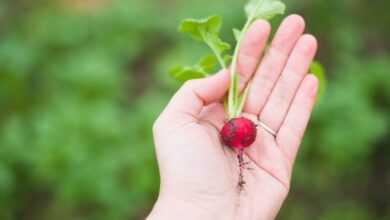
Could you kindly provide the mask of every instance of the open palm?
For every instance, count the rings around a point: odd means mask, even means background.
[[[282,23],[266,53],[262,56],[270,31],[270,25],[265,21],[258,21],[253,24],[242,42],[238,60],[238,69],[241,76],[240,86],[241,90],[250,82],[250,90],[243,116],[255,121],[259,120],[278,133],[274,136],[259,126],[256,142],[245,150],[244,159],[247,163],[244,172],[245,185],[241,191],[239,187],[237,152],[222,145],[219,135],[219,131],[226,120],[226,115],[220,102],[229,87],[229,72],[224,70],[212,77],[187,82],[175,95],[155,124],[154,133],[161,178],[161,183],[159,199],[149,219],[237,219],[254,220],[275,218],[288,192],[293,163],[314,104],[318,83],[314,76],[306,74],[317,49],[315,37],[308,35],[302,35],[304,30],[304,21],[300,16],[291,15]]]

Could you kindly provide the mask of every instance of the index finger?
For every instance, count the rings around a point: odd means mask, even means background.
[[[307,75],[303,81],[296,95],[285,119],[282,125],[276,138],[277,143],[285,153],[289,160],[294,161],[295,158],[306,128],[309,121],[310,117],[316,98],[318,87],[318,79],[313,75]]]
[[[264,20],[258,20],[251,25],[246,34],[243,38],[241,42],[237,61],[237,70],[240,76],[239,85],[239,90],[243,89],[251,78],[254,73],[255,72],[260,60],[267,41],[270,34],[271,28],[270,24]]]

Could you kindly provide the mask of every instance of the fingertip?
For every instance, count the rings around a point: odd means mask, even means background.
[[[283,23],[293,24],[297,26],[302,27],[304,30],[305,24],[306,26],[304,18],[301,15],[297,14],[292,14],[288,16],[287,16],[284,21]]]
[[[257,20],[251,25],[250,30],[254,30],[259,31],[262,33],[270,33],[271,29],[271,25],[268,21],[263,19],[258,19],[260,20]]]
[[[215,81],[219,81],[221,83],[219,84],[225,85],[229,85],[230,81],[230,73],[228,69],[221,69],[220,71],[210,77],[213,77]]]
[[[316,37],[310,34],[304,34],[303,36],[302,34],[301,40],[304,41],[308,48],[308,49],[312,49],[317,50],[318,46],[318,42]]]
[[[285,18],[278,29],[276,34],[272,43],[272,48],[277,49],[284,51],[284,53],[289,53],[297,41],[300,38],[304,31],[305,27],[305,21],[300,15],[294,14]]]
[[[302,16],[295,14],[291,14],[293,15],[290,15],[283,20],[278,30],[279,34],[288,38],[292,36],[297,36],[301,35],[304,31],[305,27],[305,21]]]
[[[316,54],[318,47],[317,39],[312,35],[310,34],[305,34],[300,37],[299,38],[297,42],[293,51],[294,56],[295,55],[298,55],[304,58],[306,62],[307,61],[311,61],[314,57]]]
[[[218,72],[217,73],[206,78],[195,80],[189,82],[191,88],[195,91],[197,91],[197,94],[204,98],[202,99],[207,103],[214,101],[215,101],[220,98],[225,94],[229,87],[230,81],[230,74],[229,70],[225,69],[223,69]]]
[[[310,74],[307,75],[305,80],[308,81],[309,84],[314,85],[318,84],[318,80],[317,76],[314,76],[316,75],[310,73]]]
[[[204,78],[188,80],[186,83],[187,84],[203,84],[207,82],[219,82],[220,84],[224,84],[229,83],[230,77],[229,70],[227,69],[221,69],[216,73],[208,76]]]

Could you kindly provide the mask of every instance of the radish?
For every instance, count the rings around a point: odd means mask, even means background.
[[[181,81],[185,81],[191,79],[206,77],[215,69],[215,65],[219,63],[220,68],[226,69],[229,68],[231,76],[229,91],[225,100],[225,110],[227,114],[228,120],[220,131],[221,139],[224,145],[237,151],[237,157],[239,165],[239,180],[238,185],[241,190],[245,183],[243,179],[243,171],[245,163],[243,159],[244,149],[251,146],[256,139],[257,129],[255,124],[251,121],[240,116],[248,93],[249,87],[247,84],[243,92],[239,91],[238,87],[239,75],[237,71],[237,63],[239,48],[243,37],[246,33],[253,22],[258,19],[270,19],[276,15],[285,13],[285,5],[279,0],[249,0],[245,7],[245,11],[247,16],[247,20],[242,30],[233,29],[234,36],[237,42],[232,56],[225,53],[232,47],[228,43],[224,42],[219,36],[222,24],[222,18],[219,16],[213,16],[203,19],[186,19],[180,24],[179,29],[180,32],[189,34],[193,39],[203,42],[210,48],[214,55],[208,55],[202,58],[197,64],[192,66],[176,67],[170,71],[171,76]]]
[[[239,118],[234,118],[225,123],[220,133],[223,143],[227,146],[238,151],[237,156],[238,161],[239,165],[239,180],[238,185],[241,191],[244,186],[245,182],[243,176],[243,169],[245,169],[245,164],[243,157],[244,149],[252,145],[256,138],[257,130],[256,125],[252,121],[242,117]]]
[[[223,127],[220,133],[222,140],[225,145],[234,149],[241,150],[242,150],[250,146],[254,142],[256,138],[257,132],[256,126],[252,121],[242,117],[238,118],[235,118],[228,121]]]

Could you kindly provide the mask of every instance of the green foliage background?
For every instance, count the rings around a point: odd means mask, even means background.
[[[244,22],[243,1],[205,0],[190,1],[184,0],[46,0],[1,0],[0,8],[0,219],[9,220],[90,219],[105,220],[142,219],[149,211],[157,195],[159,182],[151,133],[151,125],[178,85],[167,74],[169,67],[176,63],[190,64],[208,49],[176,33],[176,26],[182,18],[219,14],[225,17],[224,38],[232,42],[231,28],[238,27]],[[390,31],[390,2],[377,0],[286,0],[290,13],[301,13],[307,20],[308,31],[320,37],[320,53],[318,58],[326,67],[329,81],[327,91],[317,106],[307,135],[297,162],[290,196],[278,219],[287,220],[351,220],[390,220],[390,45],[388,38]],[[280,22],[279,18],[274,21],[274,27]]]

